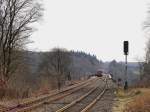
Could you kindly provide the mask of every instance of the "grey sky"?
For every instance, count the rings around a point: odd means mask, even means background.
[[[45,51],[55,47],[61,47],[66,48],[69,50],[74,50],[85,51],[85,52],[97,55],[98,58],[105,61],[109,61],[115,59],[119,61],[124,59],[122,48],[123,40],[129,40],[130,44],[130,50],[129,61],[135,61],[135,57],[144,57],[144,50],[145,46],[146,38],[142,29],[142,25],[146,18],[149,0],[43,0],[45,9],[44,17],[43,22],[37,25],[38,29],[32,36],[31,40],[35,42],[27,46],[31,50]]]

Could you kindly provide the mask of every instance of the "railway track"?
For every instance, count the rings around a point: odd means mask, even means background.
[[[92,108],[97,102],[99,99],[100,101],[100,97],[101,99],[105,93],[107,89],[107,85],[106,80],[105,78],[105,83],[102,88],[100,85],[99,85],[93,88],[88,92],[82,96],[77,99],[73,101],[69,104],[63,107],[56,111],[57,112],[86,112]]]
[[[66,96],[67,97],[64,97],[61,99],[54,101],[51,102],[46,104],[41,107],[35,109],[31,112],[54,112],[66,105],[75,100],[81,96],[88,92],[92,89],[96,87],[94,86],[98,86],[96,85],[101,82],[102,84],[103,82],[103,81],[101,78],[95,81],[91,84],[87,86],[86,86],[79,90],[71,94]]]
[[[4,110],[7,110],[7,107],[0,105],[0,112],[4,112]]]
[[[116,90],[111,88],[107,90],[103,96],[104,97],[100,97],[102,98],[96,102],[98,103],[95,103],[92,107],[88,109],[88,112],[112,112],[112,108],[114,105],[115,99],[114,101],[115,97],[114,91]]]
[[[50,94],[46,96],[44,96],[40,98],[30,101],[24,102],[17,106],[9,108],[3,110],[2,112],[25,112],[30,111],[36,108],[41,106],[46,103],[50,103],[49,102],[57,100],[62,98],[75,92],[79,90],[80,89],[81,89],[86,86],[87,86],[93,82],[97,80],[98,79],[91,79],[89,80],[88,80],[84,82],[74,85],[63,90],[55,92],[55,93]],[[51,100],[48,100],[49,99]]]

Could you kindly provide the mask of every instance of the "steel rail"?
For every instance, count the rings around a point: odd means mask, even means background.
[[[6,111],[8,112],[14,112],[15,109],[17,110],[15,112],[25,112],[30,111],[36,108],[41,106],[45,103],[49,103],[52,101],[58,100],[64,97],[73,93],[74,92],[75,92],[84,87],[87,86],[94,81],[98,79],[91,79],[87,81],[86,81],[76,85],[77,86],[73,85],[75,86],[69,88],[69,89],[62,90],[61,92],[55,93],[41,99],[37,100],[33,102],[29,102],[29,104],[23,105],[23,103],[21,107],[17,107],[13,109],[11,110]],[[45,102],[45,100],[50,99],[52,97],[56,97],[54,96],[58,95],[62,93],[65,93],[65,94],[62,95],[52,99],[52,100],[47,101]],[[66,93],[64,92],[68,92]]]
[[[92,89],[87,93],[75,100],[69,104],[63,107],[56,111],[57,112],[64,112],[70,108],[71,107],[78,103],[87,97],[95,91],[98,87],[99,86],[95,87]],[[105,84],[104,88],[100,94],[89,104],[83,109],[82,108],[81,112],[86,112],[91,108],[92,108],[93,105],[96,104],[97,101],[103,96],[107,89],[107,79],[104,79]]]

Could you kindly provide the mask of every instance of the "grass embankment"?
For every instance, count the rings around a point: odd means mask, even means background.
[[[130,89],[127,91],[126,92],[122,89],[118,89],[118,91],[116,93],[117,99],[115,103],[113,108],[113,112],[150,112],[150,89],[146,88],[137,88],[135,89]]]

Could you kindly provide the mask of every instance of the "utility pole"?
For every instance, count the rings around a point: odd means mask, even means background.
[[[124,90],[127,90],[128,88],[127,74],[127,57],[129,53],[129,42],[128,41],[124,41],[124,48],[125,62],[125,77]]]

